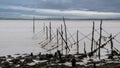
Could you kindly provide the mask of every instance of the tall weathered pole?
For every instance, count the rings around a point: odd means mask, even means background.
[[[67,42],[67,32],[66,25],[64,17],[63,16],[64,27],[65,31],[65,35],[66,47],[65,46],[66,52],[66,56],[68,51],[67,47],[68,43]]]
[[[52,39],[51,30],[51,21],[49,24],[49,41],[53,40]],[[50,53],[51,55],[51,50]],[[50,44],[51,44],[51,43],[50,42]]]
[[[46,41],[48,38],[48,27],[46,25]]]
[[[62,51],[62,55],[63,53],[63,39],[61,39]],[[61,23],[61,34],[63,37],[63,28]]]
[[[49,36],[51,42],[51,21],[49,24]]]
[[[45,30],[46,26],[45,28],[45,23],[43,23],[43,31],[45,35]]]
[[[33,34],[35,34],[35,17],[33,17]]]
[[[78,34],[79,31],[77,29],[77,54],[79,54],[79,45]]]
[[[98,56],[100,60],[100,54],[101,56],[100,51],[101,42],[102,34],[102,19],[100,22],[100,34],[99,43],[99,47]]]
[[[86,43],[84,41],[84,53],[86,56]]]
[[[112,39],[110,40],[111,46],[111,54],[113,57],[113,40]],[[110,38],[112,38],[112,34],[111,33]]]
[[[58,37],[58,28],[57,30],[57,51],[58,49],[59,42]]]
[[[93,20],[93,23],[92,34],[91,46],[91,53],[93,50],[93,46],[94,38],[94,34],[95,24]]]

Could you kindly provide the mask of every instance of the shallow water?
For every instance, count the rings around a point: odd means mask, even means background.
[[[37,44],[46,37],[43,36],[40,31],[43,30],[43,25],[48,26],[50,21],[52,24],[52,30],[56,35],[56,29],[57,27],[60,31],[60,25],[64,23],[63,22],[62,20],[36,20],[35,23],[35,35],[33,32],[33,21],[31,20],[0,20],[0,55],[4,55],[20,53],[20,54],[33,52],[36,53],[40,52],[45,53],[47,52],[39,46],[41,45]],[[91,33],[92,29],[92,24],[93,20],[66,20],[67,29],[68,33],[68,39],[70,36],[70,32],[72,36],[73,35],[74,40],[76,40],[76,31],[79,30],[79,39],[82,39],[84,36],[80,33],[84,33],[82,34],[86,35],[90,33]],[[109,33],[114,35],[120,32],[120,20],[103,20],[103,29]],[[85,41],[86,43],[87,51],[90,51],[90,40],[86,38],[86,39],[83,40],[79,42],[80,52],[83,52],[83,47]],[[120,35],[119,35],[115,38],[116,40],[113,40],[114,44],[114,48],[115,46],[119,51],[120,49],[120,43],[117,42],[120,41]],[[100,28],[99,27],[100,22],[99,20],[95,20],[95,28],[96,30]],[[73,45],[73,46],[70,53],[75,53],[76,51],[76,45]],[[99,33],[99,29],[97,33],[96,31],[95,34],[95,40],[98,40],[99,36],[98,33]],[[110,36],[105,32],[103,30],[103,35],[106,37]],[[105,47],[109,49],[110,48],[110,44],[109,44]],[[103,52],[101,53],[105,53],[107,51],[103,49]],[[75,42],[71,39],[73,38],[70,38],[71,42]],[[92,35],[88,36],[91,40],[91,36]],[[56,41],[57,40],[53,41],[56,42]],[[119,41],[116,41],[117,39]],[[70,44],[69,42],[68,44]]]

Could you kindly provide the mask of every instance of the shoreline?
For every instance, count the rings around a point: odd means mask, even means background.
[[[4,56],[0,56],[0,67],[5,68],[14,68],[12,67],[17,68],[22,68],[20,67],[25,68],[39,68],[41,67],[46,68],[50,67],[54,68],[58,67],[56,68],[72,68],[71,61],[71,59],[76,55],[70,55],[72,54],[66,55],[62,55],[62,62],[57,54],[57,56],[54,55],[56,54],[40,54],[42,53],[36,54],[31,53],[29,54],[23,54],[25,55],[15,54],[18,56],[14,57],[10,55]],[[120,66],[120,60],[119,62],[120,56],[119,57],[119,58],[110,59],[106,59],[96,60],[93,58],[86,58],[88,57],[81,59],[80,56],[76,56],[78,57],[75,57],[76,61],[76,67],[79,68],[119,68]]]
[[[65,18],[65,20],[120,20],[120,18]],[[33,20],[33,18],[0,18],[0,20]],[[63,18],[34,18],[34,20],[63,20]]]

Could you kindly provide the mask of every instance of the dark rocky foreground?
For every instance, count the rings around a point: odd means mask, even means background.
[[[120,60],[118,59],[111,59],[113,60],[109,59],[103,59],[99,61],[93,61],[93,59],[90,59],[85,62],[84,63],[83,58],[82,60],[79,56],[75,57],[76,63],[75,67],[72,67],[72,65],[71,61],[73,57],[73,55],[69,55],[65,56],[62,55],[61,60],[59,56],[56,56],[52,54],[44,54],[38,53],[40,54],[34,55],[32,52],[31,54],[27,54],[23,56],[22,54],[22,56],[18,54],[17,57],[12,57],[11,55],[5,56],[1,56],[0,59],[0,68],[120,68]]]

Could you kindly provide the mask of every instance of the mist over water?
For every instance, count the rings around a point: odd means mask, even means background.
[[[45,36],[41,33],[41,30],[43,30],[43,26],[45,23],[45,26],[49,26],[49,22],[51,22],[52,26],[52,31],[55,35],[56,33],[56,28],[60,30],[60,25],[64,23],[63,22],[62,20],[36,20],[35,23],[35,34],[33,34],[33,21],[31,20],[0,20],[0,55],[7,55],[11,54],[12,55],[18,53],[22,54],[24,53],[28,53],[32,52],[37,53],[39,52],[46,53],[46,51],[40,47],[39,42],[39,41],[44,40]],[[99,34],[99,30],[100,20],[71,20],[66,20],[67,29],[68,33],[68,39],[69,37],[72,43],[75,42],[70,38],[70,34],[74,36],[73,37],[76,41],[76,33],[78,29],[79,31],[79,39],[81,39],[85,36],[82,35],[87,35],[92,32],[92,25],[93,21],[95,22],[95,30],[96,28],[97,32],[95,32],[95,40],[97,41],[99,37],[98,32]],[[120,32],[120,20],[103,20],[103,29],[114,36],[116,34]],[[88,38],[92,39],[90,34],[87,38],[79,42],[80,48],[80,53],[83,53],[83,48],[84,42],[86,43],[87,51],[88,53],[90,50],[91,41]],[[115,40],[117,40],[120,41],[120,35],[119,35],[113,40],[114,44],[114,48],[115,46],[119,51],[120,47],[120,43],[119,43]],[[76,45],[73,45],[73,47],[71,47],[71,49],[70,53],[75,53],[76,51]],[[103,36],[108,37],[110,36],[105,32],[103,30]],[[110,49],[110,44],[107,44],[106,48]],[[105,50],[104,49],[102,53],[104,53],[107,51]],[[104,43],[104,42],[105,41],[101,42]],[[70,45],[70,43],[67,44]],[[54,42],[56,42],[55,40]]]

